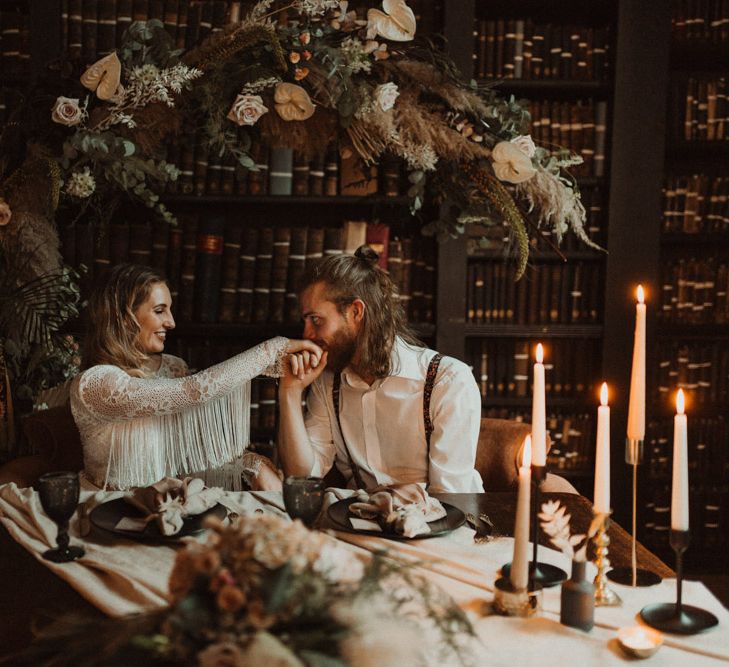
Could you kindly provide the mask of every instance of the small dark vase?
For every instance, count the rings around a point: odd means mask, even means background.
[[[562,583],[561,594],[560,622],[565,625],[577,628],[586,631],[590,631],[594,624],[594,584],[585,579],[586,562],[581,562],[572,560],[572,578]]]

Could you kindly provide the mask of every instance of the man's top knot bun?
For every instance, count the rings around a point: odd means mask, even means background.
[[[366,261],[369,265],[373,267],[377,264],[379,260],[379,256],[377,252],[373,250],[370,246],[362,245],[355,251],[354,256],[362,260]]]

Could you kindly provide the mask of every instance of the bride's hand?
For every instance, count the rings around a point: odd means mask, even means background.
[[[322,355],[322,349],[315,343],[309,340],[301,339],[290,339],[285,351],[291,355],[299,353],[306,356],[307,360],[307,363],[310,363],[312,367],[316,367]]]
[[[308,386],[318,378],[326,367],[327,353],[323,352],[321,357],[317,358],[314,354],[306,350],[288,356],[288,363],[284,364],[284,375],[281,377],[280,384],[281,389],[295,389],[301,391]]]

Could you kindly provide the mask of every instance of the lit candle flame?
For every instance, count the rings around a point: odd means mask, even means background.
[[[522,460],[521,467],[531,467],[531,460],[532,456],[531,451],[532,447],[531,440],[531,435],[526,435],[523,445]]]
[[[543,347],[541,343],[537,345],[535,358],[537,363],[543,363],[544,354],[543,349]]]
[[[608,385],[604,381],[601,387],[600,398],[600,402],[602,406],[608,406]]]
[[[685,400],[683,390],[679,389],[676,396],[676,406],[677,414],[681,415],[684,414],[685,406]]]
[[[644,291],[642,285],[638,285],[637,290],[637,298],[639,303],[642,304],[644,303]]]

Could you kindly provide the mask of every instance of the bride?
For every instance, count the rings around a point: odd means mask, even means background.
[[[310,341],[275,337],[206,370],[190,375],[184,360],[163,353],[167,333],[175,327],[169,288],[161,275],[147,267],[125,264],[113,267],[105,283],[97,286],[89,299],[87,332],[84,348],[83,370],[71,384],[71,408],[82,439],[85,477],[99,488],[118,489],[149,485],[166,476],[191,475],[203,477],[208,485],[240,490],[242,476],[253,489],[280,489],[281,483],[273,463],[265,457],[245,450],[249,441],[250,380],[260,374],[280,376],[282,363],[289,359],[294,375],[318,364],[322,350]]]

